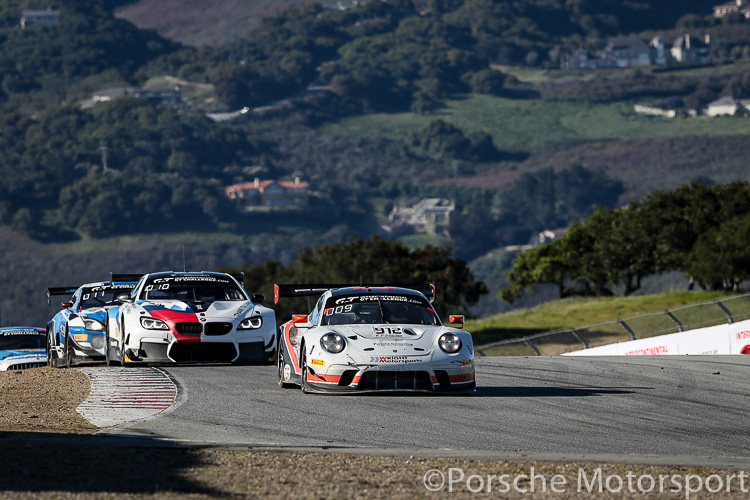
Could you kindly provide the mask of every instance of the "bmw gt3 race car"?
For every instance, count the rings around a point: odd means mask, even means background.
[[[145,274],[128,297],[120,297],[124,304],[109,315],[106,362],[126,365],[132,363],[249,362],[265,362],[276,353],[275,312],[260,305],[265,298],[259,294],[249,296],[241,284],[245,277],[213,272],[170,272]]]
[[[71,297],[61,304],[62,308],[47,324],[47,343],[48,365],[59,367],[69,367],[74,363],[96,361],[103,361],[105,353],[105,325],[108,309],[120,306],[117,297],[131,290],[141,275],[119,275],[119,281],[109,281],[85,284],[77,287],[51,287],[47,289],[47,300],[50,305],[52,297],[61,295]]]
[[[279,331],[278,377],[280,386],[298,385],[305,392],[344,393],[378,391],[452,392],[472,392],[475,388],[474,355],[472,337],[468,332],[442,324],[428,299],[434,299],[433,285],[418,286],[275,285],[275,298],[321,295],[310,315],[294,315],[292,320],[283,324]],[[450,316],[450,323],[463,326],[464,316]]]
[[[0,329],[0,371],[25,369],[46,366],[47,358],[45,350],[46,332],[45,328],[27,327],[7,327]]]

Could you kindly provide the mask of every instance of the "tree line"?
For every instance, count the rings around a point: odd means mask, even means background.
[[[562,238],[533,248],[517,255],[507,276],[510,285],[500,291],[499,297],[510,303],[527,293],[533,293],[539,285],[546,284],[557,286],[561,298],[572,296],[608,296],[620,289],[625,296],[640,290],[643,278],[670,271],[680,271],[688,277],[690,285],[713,290],[737,290],[742,282],[750,278],[750,250],[746,243],[750,235],[750,183],[742,180],[716,187],[695,181],[672,191],[656,191],[643,200],[616,210],[599,209],[588,218],[573,223]]]
[[[412,250],[402,243],[377,237],[367,240],[355,237],[344,243],[337,243],[301,249],[290,263],[286,264],[276,261],[267,261],[262,264],[236,269],[223,269],[228,272],[245,272],[245,282],[253,286],[251,291],[264,294],[269,301],[273,299],[274,284],[281,283],[308,284],[433,284],[436,288],[435,310],[443,319],[448,314],[468,314],[468,310],[487,290],[483,282],[477,281],[465,261],[452,257],[450,249],[428,246]],[[292,314],[308,313],[308,305],[304,298],[281,299],[274,307],[279,322],[289,320]]]

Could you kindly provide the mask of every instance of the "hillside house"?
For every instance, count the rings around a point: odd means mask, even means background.
[[[57,10],[48,9],[46,10],[26,10],[22,11],[22,15],[20,23],[22,29],[55,25],[60,21],[60,12]]]
[[[710,55],[710,35],[706,34],[703,39],[686,34],[678,38],[674,41],[670,52],[672,59],[676,62],[681,64],[700,65],[712,64],[712,59]]]
[[[245,209],[257,207],[277,208],[300,207],[306,206],[309,202],[310,190],[310,185],[296,177],[294,181],[280,180],[268,180],[262,181],[256,178],[253,182],[249,182],[232,185],[225,188],[225,194],[227,198],[235,202],[241,208]]]
[[[562,65],[563,69],[587,69],[620,68],[647,66],[651,64],[650,49],[643,41],[635,37],[615,37],[609,39],[606,49],[599,53],[594,53],[581,49],[576,51],[570,56],[563,58]]]
[[[106,102],[120,97],[129,96],[137,97],[147,99],[159,105],[174,105],[181,101],[181,90],[178,86],[167,88],[118,87],[102,89],[93,93],[89,99],[85,100],[80,103],[80,108],[88,108],[100,102]]]
[[[744,115],[750,113],[750,99],[736,99],[730,96],[731,97],[723,97],[708,104],[706,111],[706,115],[714,117],[719,116],[725,116]]]
[[[750,2],[747,0],[733,0],[713,7],[715,17],[720,18],[730,13],[736,12],[750,20]]]
[[[638,67],[651,65],[651,55],[650,50],[646,44],[641,40],[635,37],[615,37],[609,39],[607,47],[604,51],[604,59],[612,61],[614,67],[624,68],[627,67]]]
[[[437,235],[447,234],[451,215],[455,208],[455,204],[446,199],[438,198],[427,198],[410,207],[394,207],[389,215],[389,223],[382,227],[387,233],[394,234],[423,233]]]
[[[671,46],[667,45],[660,36],[656,36],[647,44],[636,37],[618,37],[610,38],[606,48],[597,54],[581,49],[577,50],[571,55],[562,57],[561,64],[562,69],[589,69],[645,67],[651,65],[683,64],[700,65],[711,64],[712,60],[710,56],[710,38],[708,34],[703,39],[687,34],[675,40]]]

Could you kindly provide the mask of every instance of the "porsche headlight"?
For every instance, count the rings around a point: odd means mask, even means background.
[[[341,335],[334,333],[327,333],[321,337],[320,344],[323,349],[328,352],[334,354],[342,352],[346,344],[344,339]]]
[[[158,319],[147,317],[141,317],[140,320],[142,327],[149,330],[169,330],[168,325],[163,321]]]
[[[238,330],[244,330],[259,329],[262,325],[262,317],[257,316],[252,318],[248,318],[242,321],[238,326]]]
[[[92,318],[84,317],[83,319],[84,325],[86,330],[93,331],[104,331],[104,324],[101,322]]]
[[[451,354],[456,353],[461,350],[462,344],[461,339],[455,334],[451,333],[447,333],[442,335],[439,339],[439,345],[441,349],[445,352]]]

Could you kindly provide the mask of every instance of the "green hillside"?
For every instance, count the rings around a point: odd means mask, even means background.
[[[522,337],[536,333],[567,328],[579,327],[605,321],[611,321],[649,312],[662,311],[666,309],[711,300],[732,295],[724,292],[692,291],[669,291],[656,294],[625,297],[586,298],[574,298],[551,301],[534,307],[517,310],[489,317],[467,321],[465,329],[471,333],[477,346],[499,340]]]

